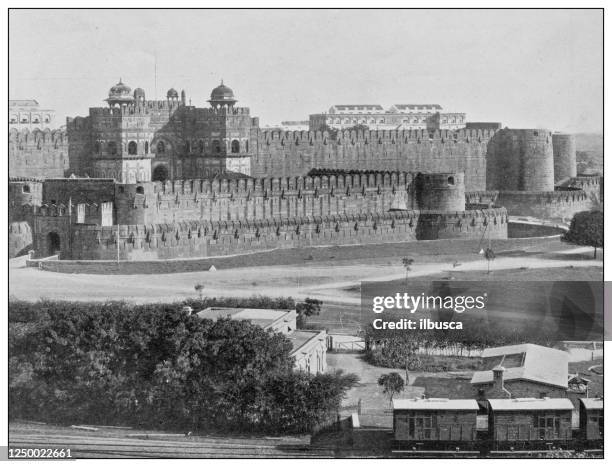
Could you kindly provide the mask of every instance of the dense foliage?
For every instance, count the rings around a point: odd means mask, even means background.
[[[566,242],[578,245],[589,246],[594,247],[594,256],[597,249],[603,247],[603,240],[604,216],[603,211],[595,210],[597,211],[585,211],[575,214],[571,222],[570,229],[562,238]]]
[[[405,368],[412,357],[418,356],[422,364],[421,371],[444,371],[472,367],[471,363],[442,358],[438,356],[466,357],[475,351],[479,351],[487,347],[491,347],[529,342],[550,347],[558,341],[557,330],[544,325],[536,326],[534,322],[516,323],[496,322],[468,316],[445,316],[441,313],[436,320],[445,321],[461,321],[464,325],[462,330],[442,329],[422,329],[416,331],[376,329],[370,327],[365,330],[366,350],[365,360],[375,365],[390,368]],[[434,355],[438,358],[427,358]],[[398,318],[406,317],[398,314]]]
[[[206,306],[257,306],[289,308],[292,300],[274,300],[258,297],[241,301],[212,299],[196,300],[183,304],[156,304],[135,306],[123,302],[87,303],[42,301],[37,303],[11,301],[9,311],[9,381],[10,417],[40,420],[56,423],[84,423],[106,425],[124,424],[152,428],[192,431],[220,431],[303,432],[335,416],[344,393],[355,381],[354,375],[330,374],[314,376],[294,371],[290,340],[281,334],[274,334],[248,322],[225,319],[215,321],[202,319],[184,312],[185,304],[199,310]]]

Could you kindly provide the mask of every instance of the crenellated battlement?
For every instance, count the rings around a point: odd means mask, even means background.
[[[404,186],[412,182],[415,175],[407,172],[385,172],[381,172],[329,175],[283,177],[273,177],[242,179],[231,178],[178,180],[162,182],[151,182],[155,193],[170,194],[191,194],[195,193],[218,194],[259,192],[280,193],[284,190],[310,190],[323,189],[328,190],[334,188],[342,189],[349,188],[355,189],[368,188],[390,188]]]
[[[453,213],[408,211],[399,211],[380,213],[340,214],[321,216],[300,216],[283,219],[229,220],[194,220],[169,223],[157,223],[113,226],[73,225],[71,241],[76,247],[69,259],[116,259],[118,247],[120,259],[128,260],[165,259],[187,257],[203,257],[260,251],[272,248],[290,248],[320,245],[379,243],[441,238],[480,238],[485,230],[494,238],[505,238],[507,234],[507,212],[502,208]]]

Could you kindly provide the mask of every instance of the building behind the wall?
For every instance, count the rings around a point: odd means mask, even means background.
[[[373,130],[456,130],[465,127],[466,113],[445,113],[439,104],[395,104],[386,110],[380,104],[354,104],[346,105],[333,105],[327,113],[310,114],[310,130],[315,131],[325,127],[337,129],[342,129],[361,125]]]
[[[9,128],[13,128],[17,130],[27,130],[31,131],[35,130],[54,129],[58,127],[55,119],[55,111],[51,109],[47,109],[41,108],[36,100],[32,99],[10,99],[8,105],[8,116]]]

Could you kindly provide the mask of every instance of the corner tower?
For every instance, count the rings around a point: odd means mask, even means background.
[[[212,90],[209,101],[211,108],[207,110],[208,124],[211,144],[210,151],[212,158],[219,158],[223,170],[242,173],[246,175],[251,175],[251,160],[256,139],[256,131],[258,127],[258,119],[250,117],[250,108],[234,106],[237,102],[233,90],[222,83]]]

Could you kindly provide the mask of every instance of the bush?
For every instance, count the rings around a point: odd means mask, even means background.
[[[184,313],[181,304],[130,305],[122,302],[84,303],[43,301],[37,303],[11,302],[9,308],[9,417],[41,420],[56,423],[79,423],[140,426],[155,429],[169,429],[189,431],[256,431],[270,433],[307,431],[336,410],[352,378],[341,375],[310,375],[293,371],[292,344],[284,335],[265,330],[248,322],[225,319],[213,321]],[[287,305],[290,300],[276,300],[259,297],[242,301],[207,299],[198,301],[190,300],[183,305],[196,307],[264,304]]]

